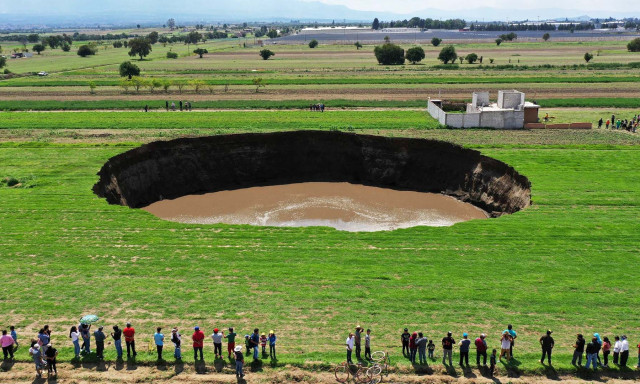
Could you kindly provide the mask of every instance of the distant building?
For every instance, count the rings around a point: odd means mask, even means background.
[[[539,106],[533,103],[525,101],[525,94],[515,90],[499,90],[497,103],[490,103],[489,92],[473,92],[472,103],[453,103],[442,100],[430,99],[428,103],[428,112],[443,125],[454,128],[484,128],[507,129],[523,129],[526,123],[538,123]]]

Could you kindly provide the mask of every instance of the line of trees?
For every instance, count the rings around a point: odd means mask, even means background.
[[[431,29],[462,29],[467,25],[466,21],[459,19],[440,20],[428,18],[424,19],[417,17],[412,17],[414,18],[401,20],[385,22],[379,21],[379,19],[375,18],[372,24],[372,29],[377,30],[387,28],[408,28]]]

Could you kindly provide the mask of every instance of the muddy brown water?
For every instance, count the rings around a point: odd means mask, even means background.
[[[487,213],[472,205],[441,194],[401,191],[347,183],[311,182],[293,184],[258,187],[196,195],[190,195],[171,200],[165,200],[154,203],[142,209],[160,218],[171,221],[198,224],[213,224],[218,223],[284,227],[326,226],[345,231],[357,232],[362,231],[383,231],[420,226],[450,226],[456,223],[476,219],[484,219],[488,217]]]

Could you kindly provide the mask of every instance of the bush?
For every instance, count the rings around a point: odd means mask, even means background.
[[[82,57],[86,57],[88,56],[95,55],[96,53],[96,49],[88,45],[83,45],[79,47],[77,54]]]
[[[166,57],[169,59],[176,59],[178,58],[178,54],[175,52],[169,51],[168,53],[167,51]]]
[[[545,33],[542,37],[545,42],[549,40],[551,36],[549,33]]]
[[[406,57],[407,60],[414,64],[421,61],[425,58],[425,53],[422,47],[414,47],[407,50]]]
[[[457,58],[457,54],[455,50],[454,46],[450,45],[445,47],[444,47],[439,54],[438,59],[444,63],[444,64],[448,64],[449,62],[454,63]]]
[[[588,52],[584,54],[584,59],[588,64],[590,60],[593,59],[593,54],[592,54]]]
[[[431,44],[435,47],[439,46],[441,44],[442,40],[442,39],[435,37],[431,39]]]
[[[71,48],[70,44],[66,43],[64,43],[61,48],[63,52],[68,52],[72,49]]]
[[[633,52],[640,52],[640,38],[637,38],[628,43],[627,47],[628,51]]]
[[[496,45],[499,46],[500,46],[503,41],[501,38],[497,38],[495,41]]]
[[[362,44],[358,41],[355,43],[354,44],[354,45],[357,49],[358,51],[361,47],[362,49]]]
[[[140,74],[140,68],[136,65],[130,62],[131,61],[127,61],[120,64],[119,70],[120,76],[124,77],[128,77],[128,79],[130,79],[134,76],[139,76]]]
[[[400,65],[404,64],[405,60],[405,53],[403,49],[399,46],[391,43],[387,43],[381,46],[375,46],[374,53],[379,64],[386,65]]]
[[[478,55],[474,53],[469,53],[465,58],[466,61],[470,64],[474,64],[478,59]]]
[[[275,53],[268,49],[262,49],[259,54],[262,58],[263,60],[267,60],[271,57],[275,55]]]
[[[308,45],[310,49],[311,47],[312,49],[317,47],[319,43],[318,42],[316,39],[314,39],[310,41]]]

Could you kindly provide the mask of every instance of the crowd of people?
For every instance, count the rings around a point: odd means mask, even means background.
[[[315,112],[324,112],[325,108],[325,106],[323,103],[320,103],[316,104],[310,104],[310,111]]]
[[[625,130],[629,132],[636,133],[640,122],[640,115],[635,115],[630,119],[616,119],[616,115],[612,114],[611,119],[607,119],[606,121],[602,118],[599,119],[598,124],[598,128],[602,128],[604,124],[606,130],[610,128],[618,130]]]

